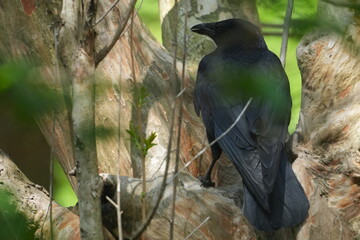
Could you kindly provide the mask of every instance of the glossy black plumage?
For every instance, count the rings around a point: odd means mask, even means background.
[[[288,79],[277,56],[269,51],[261,34],[256,26],[244,20],[236,19],[232,19],[214,23],[199,24],[193,27],[192,31],[211,37],[217,45],[217,49],[203,58],[200,62],[194,94],[194,104],[196,112],[202,116],[206,129],[209,142],[211,142],[229,128],[243,109],[250,97],[252,101],[244,115],[232,130],[212,147],[213,163],[205,177],[200,178],[204,186],[213,186],[210,177],[212,166],[224,151],[231,160],[242,177],[244,184],[244,214],[253,225],[264,231],[272,231],[282,227],[293,226],[299,224],[305,219],[309,206],[308,201],[302,188],[292,170],[285,151],[285,144],[288,134],[288,125],[290,120],[291,106],[291,100]]]

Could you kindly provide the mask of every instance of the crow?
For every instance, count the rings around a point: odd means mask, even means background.
[[[260,31],[253,23],[240,19],[230,19],[222,21],[195,25],[190,29],[194,32],[210,37],[218,47],[214,51],[202,58],[199,65],[194,93],[194,105],[197,115],[202,117],[206,130],[208,141],[212,142],[230,127],[251,98],[250,104],[242,117],[228,133],[211,147],[213,160],[205,176],[199,177],[203,187],[211,187],[215,185],[211,180],[211,170],[223,151],[228,156],[243,179],[244,198],[243,213],[250,223],[260,230],[265,231],[274,231],[282,227],[290,227],[295,226],[303,222],[307,215],[309,203],[307,198],[291,167],[285,148],[285,144],[289,135],[288,130],[292,104],[288,79],[279,59],[274,53],[269,50]]]

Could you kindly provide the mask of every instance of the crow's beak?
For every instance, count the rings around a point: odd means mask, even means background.
[[[215,28],[215,24],[217,23],[202,23],[204,24],[199,24],[192,27],[191,30],[192,31],[196,33],[209,36],[213,36],[214,35],[216,31]]]

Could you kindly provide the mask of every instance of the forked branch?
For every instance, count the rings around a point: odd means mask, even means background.
[[[130,0],[130,2],[129,6],[124,15],[124,19],[122,20],[118,26],[115,34],[113,37],[112,41],[98,52],[96,55],[95,60],[95,64],[96,66],[103,60],[113,47],[116,43],[119,38],[126,28],[126,26],[131,15],[131,14],[133,11],[136,4],[137,0]]]

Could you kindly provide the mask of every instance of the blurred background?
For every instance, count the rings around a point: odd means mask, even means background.
[[[15,84],[9,83],[8,79],[21,78],[21,71],[15,70],[0,61],[0,148],[11,157],[11,158],[28,177],[32,181],[49,189],[49,172],[50,152],[48,146],[34,120],[31,116],[33,107],[28,106],[34,102],[24,98],[25,93],[19,92]],[[294,131],[298,120],[301,100],[301,77],[297,66],[296,53],[296,48],[303,35],[311,27],[311,22],[315,18],[317,1],[315,0],[303,0],[301,1],[295,1],[295,5],[293,13],[293,27],[291,31],[290,36],[287,54],[286,69],[290,82],[293,101],[292,117],[289,129],[290,133]],[[273,24],[283,24],[286,8],[287,1],[259,0],[257,4],[260,17],[262,23]],[[56,161],[54,176],[54,195],[55,201],[64,206],[68,206],[75,205],[77,201],[76,197],[70,186],[67,179],[58,163]],[[158,4],[157,0],[144,0],[143,2],[139,1],[137,5],[139,9],[139,14],[143,21],[148,27],[156,39],[161,43],[161,29],[160,25]],[[281,43],[281,34],[276,34],[276,36],[266,36],[265,38],[269,48],[279,56]],[[268,28],[263,31],[281,33],[281,29],[270,29]],[[308,24],[301,24],[296,25],[297,22]],[[3,236],[0,230],[0,236]],[[16,76],[12,75],[16,72]]]

